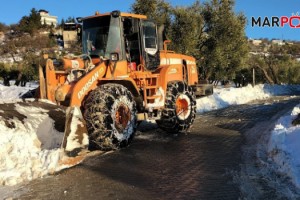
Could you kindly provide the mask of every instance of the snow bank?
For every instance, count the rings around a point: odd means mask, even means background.
[[[227,107],[231,105],[235,105],[244,104],[254,100],[259,100],[269,98],[270,96],[283,95],[288,95],[298,93],[300,93],[300,86],[298,85],[289,86],[285,85],[265,85],[261,84],[254,87],[250,85],[240,88],[224,88],[214,89],[214,94],[210,96],[201,98],[202,99],[197,99],[197,112],[200,113],[223,108]]]
[[[48,111],[40,108],[19,105],[21,104],[15,103],[15,110],[26,117],[23,121],[16,118],[8,121],[11,125],[9,128],[2,117],[0,117],[0,185],[14,185],[53,173],[62,169],[70,167],[73,164],[67,165],[62,162],[65,158],[64,153],[60,148],[63,136],[63,133],[57,131],[54,127],[54,121],[48,116]],[[30,84],[26,87],[11,86],[7,87],[0,84],[0,103],[7,102],[5,103],[21,102],[19,98],[30,90],[36,88],[36,84]],[[5,111],[0,111],[2,114]]]
[[[258,85],[254,87],[253,88],[250,84],[248,86],[240,88],[228,88],[214,89],[214,94],[210,96],[202,98],[197,100],[197,112],[202,113],[207,111],[219,109],[227,107],[231,105],[245,104],[246,103],[250,101],[260,99],[264,99],[269,97],[272,95],[264,90],[265,86],[263,85]]]
[[[33,88],[29,87],[25,87],[11,86],[9,87],[0,85],[0,100],[15,100],[13,99],[19,98],[23,95],[27,93],[27,92]]]
[[[17,111],[27,117],[23,122],[17,119],[11,120],[15,127],[16,128],[8,128],[3,120],[0,121],[0,185],[12,185],[37,178],[58,171],[67,166],[61,166],[59,162],[63,156],[63,152],[59,149],[62,139],[63,133],[57,132],[54,127],[54,121],[48,116],[47,111],[40,108],[26,107],[16,104]]]
[[[269,156],[277,165],[280,173],[288,175],[296,187],[300,188],[300,147],[299,143],[300,139],[300,125],[294,126],[291,123],[297,116],[300,112],[300,104],[295,107],[292,111],[279,119],[273,131],[272,131],[268,146],[268,150]]]
[[[38,86],[37,82],[28,82],[25,87],[21,87],[13,85],[11,86],[4,86],[0,80],[0,103],[7,102],[5,101],[10,100],[10,102],[16,102],[21,100],[18,100],[24,96],[29,95],[29,96],[32,95],[28,93],[31,93],[29,92],[37,88]],[[12,84],[14,84],[14,82],[9,83]]]

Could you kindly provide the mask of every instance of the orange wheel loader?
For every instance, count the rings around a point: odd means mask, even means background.
[[[167,49],[168,40],[163,40],[162,33],[158,31],[156,24],[143,15],[131,14],[114,11],[109,13],[101,14],[97,13],[92,16],[81,18],[82,28],[82,43],[83,53],[79,56],[69,57],[53,60],[45,58],[44,65],[40,67],[40,97],[61,105],[68,107],[66,113],[65,137],[62,145],[66,152],[76,156],[79,151],[85,148],[107,150],[117,149],[129,144],[133,138],[137,127],[137,121],[146,120],[155,120],[160,128],[171,133],[175,133],[189,129],[193,123],[196,115],[196,95],[208,95],[213,92],[212,85],[198,84],[198,73],[195,58],[173,52]]]

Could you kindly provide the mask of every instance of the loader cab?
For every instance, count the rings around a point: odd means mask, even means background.
[[[83,52],[93,57],[98,57],[109,60],[111,53],[118,53],[119,60],[127,60],[128,63],[137,66],[143,65],[146,70],[155,70],[159,65],[159,53],[157,31],[156,25],[152,20],[147,20],[145,16],[125,13],[121,13],[118,11],[114,11],[109,14],[97,15],[84,19],[83,21],[82,40]],[[134,69],[138,71],[138,68]]]
[[[124,34],[124,38],[127,56],[128,61],[134,63],[138,66],[139,64],[143,64],[148,70],[155,70],[159,65],[159,56],[158,41],[156,24],[152,21],[146,19],[142,19],[129,17],[122,18]]]
[[[107,16],[95,17],[84,20],[83,21],[82,44],[84,53],[89,55],[92,57],[99,57],[105,59],[109,59],[111,53],[119,53],[119,59],[123,59],[125,54],[123,45],[121,37],[122,37],[121,33],[120,20],[109,15]]]

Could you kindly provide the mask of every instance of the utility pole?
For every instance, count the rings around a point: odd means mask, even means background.
[[[252,73],[253,79],[253,83],[252,84],[254,88],[255,85],[255,68],[253,67]]]

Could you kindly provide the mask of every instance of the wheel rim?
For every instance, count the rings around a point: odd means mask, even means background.
[[[129,107],[123,104],[120,104],[117,109],[116,114],[116,122],[115,120],[117,130],[121,133],[125,130],[127,126],[129,121],[131,121],[131,115]]]
[[[176,100],[176,112],[179,119],[183,120],[187,118],[189,116],[190,112],[190,102],[189,98],[185,95],[180,95]]]

